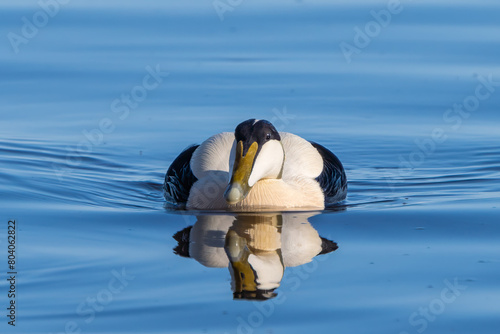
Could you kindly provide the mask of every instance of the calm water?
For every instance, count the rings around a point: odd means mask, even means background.
[[[38,2],[0,3],[0,100],[0,179],[1,317],[1,333],[397,333],[497,333],[500,325],[500,99],[500,4],[496,1],[457,1],[453,7],[445,1],[402,1],[396,8],[383,1],[274,1],[271,6],[263,1],[205,1],[195,5],[155,1],[75,1],[45,8],[53,15],[44,14]],[[292,132],[331,148],[346,166],[350,192],[345,203],[336,211],[235,216],[228,213],[174,212],[165,209],[161,189],[165,170],[182,149],[220,131],[232,131],[240,121],[253,117],[271,120],[279,130]],[[234,300],[234,284],[224,240],[251,233],[260,265],[253,268],[261,284],[276,287],[276,296],[266,301]],[[7,227],[9,219],[16,219],[16,327],[8,326]],[[320,255],[322,238],[329,241],[330,252]]]

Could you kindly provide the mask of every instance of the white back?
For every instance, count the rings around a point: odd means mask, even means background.
[[[323,159],[316,149],[306,140],[296,135],[285,132],[280,132],[281,140],[285,156],[285,160],[282,177],[285,180],[289,179],[304,178],[313,179],[319,176],[323,169]],[[194,151],[191,163],[191,168],[195,176],[199,179],[208,176],[207,172],[216,171],[229,173],[233,162],[229,160],[234,157],[230,156],[235,144],[234,133],[224,132],[215,135],[209,138],[201,144],[199,148]],[[274,157],[277,168],[281,165],[281,157]],[[267,159],[273,159],[271,156],[266,156]]]
[[[206,140],[197,148],[193,154],[190,165],[194,175],[199,179],[201,179],[209,175],[207,173],[215,171],[225,172],[229,173],[230,155],[231,150],[234,143],[234,133],[228,132],[224,132],[214,135]]]
[[[290,179],[294,179],[298,177],[310,178],[312,179],[318,177],[321,173],[323,169],[323,159],[316,149],[306,140],[294,134],[284,132],[280,132],[281,140],[285,153],[285,160],[282,178],[285,180]]]

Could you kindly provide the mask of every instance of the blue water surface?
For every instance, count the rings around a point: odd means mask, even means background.
[[[500,60],[500,3],[496,1],[288,1],[208,1],[186,4],[175,1],[32,1],[0,2],[0,195],[1,333],[278,333],[331,332],[342,333],[497,333],[500,326]],[[221,131],[232,131],[239,122],[251,118],[268,119],[281,131],[291,132],[330,148],[343,162],[349,182],[348,199],[334,210],[303,213],[270,213],[247,217],[230,213],[178,212],[167,209],[160,190],[167,167],[183,149]],[[256,244],[269,236],[275,243],[257,247],[256,255],[278,262],[254,271],[261,277],[283,271],[273,298],[263,301],[234,298],[234,282],[224,244],[231,231],[250,231]],[[16,220],[16,326],[8,325],[8,228],[8,220]],[[336,243],[337,249],[318,255],[322,238]]]

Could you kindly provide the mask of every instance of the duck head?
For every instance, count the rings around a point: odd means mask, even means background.
[[[232,149],[230,159],[230,171],[232,165],[232,172],[230,181],[225,191],[224,196],[225,200],[230,204],[236,204],[245,198],[256,182],[262,179],[276,179],[281,178],[284,160],[284,152],[279,133],[276,129],[269,121],[263,120],[250,119],[239,124],[235,130],[235,143]]]

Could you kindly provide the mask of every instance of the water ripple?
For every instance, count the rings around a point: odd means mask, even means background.
[[[156,169],[123,163],[127,157],[104,151],[90,154],[76,155],[64,149],[61,144],[47,141],[7,141],[0,142],[0,157],[5,166],[0,175],[0,179],[3,184],[2,197],[7,202],[18,205],[27,205],[34,206],[51,204],[56,205],[63,204],[77,206],[86,206],[106,208],[124,208],[157,209],[162,207],[161,182],[164,174]]]
[[[156,157],[142,156],[131,158],[130,149],[123,148],[119,150],[106,148],[91,154],[73,155],[59,143],[46,141],[7,140],[0,142],[0,156],[5,167],[0,173],[0,179],[3,184],[2,198],[14,205],[57,205],[61,204],[106,209],[150,209],[159,210],[163,208],[163,200],[161,190],[164,175],[169,163]],[[496,147],[484,146],[479,148],[465,148],[443,152],[447,159],[433,166],[405,170],[391,166],[367,167],[365,163],[347,169],[349,184],[348,200],[341,206],[345,208],[389,207],[413,204],[449,202],[489,198],[493,198],[500,193],[500,152]],[[175,156],[175,152],[171,152],[169,156]],[[391,151],[386,149],[386,154]]]

